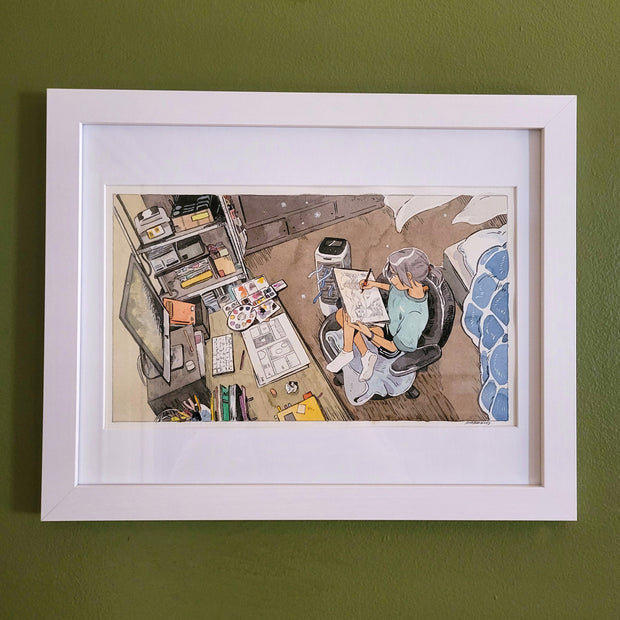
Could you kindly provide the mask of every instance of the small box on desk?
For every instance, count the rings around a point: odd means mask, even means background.
[[[170,325],[175,326],[181,326],[194,325],[196,321],[195,310],[195,304],[193,303],[176,300],[169,298],[163,298],[163,302],[164,306],[169,313]]]
[[[187,205],[175,207],[172,213],[172,221],[177,232],[182,232],[188,230],[207,224],[213,223],[214,219],[210,208],[199,205]]]

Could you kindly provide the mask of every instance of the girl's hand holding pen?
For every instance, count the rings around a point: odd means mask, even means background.
[[[365,290],[370,287],[368,286],[371,273],[371,268],[369,268],[367,274],[365,278],[360,284],[362,291]]]

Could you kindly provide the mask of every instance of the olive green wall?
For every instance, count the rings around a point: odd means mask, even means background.
[[[618,590],[618,381],[619,219],[620,163],[618,155],[620,122],[620,5],[616,1],[446,0],[373,1],[299,0],[200,0],[184,2],[5,0],[0,9],[0,70],[1,304],[6,316],[0,329],[2,429],[0,436],[0,616],[7,618],[398,618],[620,618]],[[579,96],[578,285],[579,523],[542,523],[221,522],[211,523],[39,523],[42,379],[45,153],[45,91],[46,87],[148,89],[472,93],[575,94]]]

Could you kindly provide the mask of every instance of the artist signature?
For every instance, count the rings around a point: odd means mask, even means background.
[[[489,425],[490,425],[490,421],[488,420],[476,420],[474,421],[466,421],[466,424]]]

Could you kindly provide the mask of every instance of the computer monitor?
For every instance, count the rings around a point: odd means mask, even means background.
[[[126,276],[120,310],[120,319],[139,346],[143,353],[166,382],[170,383],[171,369],[171,356],[169,326],[169,315],[158,295],[135,256],[131,254]]]

